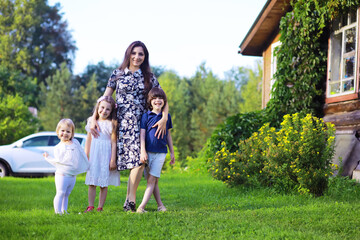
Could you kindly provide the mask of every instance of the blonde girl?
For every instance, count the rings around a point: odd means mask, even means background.
[[[76,175],[87,171],[89,167],[88,160],[83,149],[78,141],[74,137],[75,126],[71,119],[61,119],[57,125],[56,130],[57,135],[60,141],[54,148],[54,158],[50,157],[46,151],[43,155],[46,160],[56,167],[55,178],[56,194],[53,201],[55,213],[58,214],[68,214],[67,210],[68,208],[68,199],[71,192],[74,187],[76,180]]]
[[[116,119],[115,100],[110,96],[102,96],[97,101],[94,112],[96,121],[100,128],[99,137],[95,138],[91,135],[90,128],[91,122],[93,118],[90,117],[85,128],[88,133],[85,148],[85,152],[89,159],[90,164],[90,168],[86,175],[85,185],[89,185],[88,192],[88,206],[85,212],[90,212],[94,210],[94,203],[96,195],[96,186],[100,187],[99,201],[97,211],[99,212],[103,211],[103,207],[107,196],[108,185],[120,186],[120,177],[119,173],[116,169],[116,129],[117,123]]]

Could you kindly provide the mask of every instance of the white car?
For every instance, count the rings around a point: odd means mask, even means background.
[[[54,174],[55,170],[55,167],[46,161],[43,156],[43,152],[48,152],[53,158],[53,150],[55,145],[59,143],[59,140],[55,132],[39,132],[25,137],[9,145],[0,146],[0,177],[12,175],[13,176],[42,176]],[[84,149],[85,146],[86,134],[75,133],[75,137]]]

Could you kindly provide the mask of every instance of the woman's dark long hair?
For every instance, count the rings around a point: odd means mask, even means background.
[[[120,70],[124,70],[129,67],[130,63],[131,54],[134,48],[137,47],[142,47],[143,50],[145,55],[144,61],[141,65],[140,68],[144,77],[145,91],[145,96],[147,96],[147,94],[150,90],[152,88],[152,84],[150,80],[152,76],[151,70],[149,62],[149,53],[144,43],[140,41],[134,41],[134,42],[130,44],[125,53],[123,62],[122,63],[119,68]]]

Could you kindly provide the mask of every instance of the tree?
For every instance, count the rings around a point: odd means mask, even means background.
[[[74,116],[75,109],[77,105],[76,98],[73,98],[74,94],[77,90],[73,88],[73,77],[65,63],[61,65],[61,69],[57,71],[54,75],[46,79],[48,84],[46,87],[43,83],[41,87],[42,91],[42,98],[44,105],[41,107],[39,117],[45,130],[54,131],[59,120],[63,118],[73,118]]]
[[[52,76],[47,79],[48,85],[49,86],[41,85],[42,93],[41,97],[44,103],[40,110],[40,120],[45,130],[54,130],[58,121],[63,118],[71,118],[75,124],[77,132],[84,132],[85,120],[90,116],[98,98],[101,95],[97,89],[96,74],[93,74],[86,86],[79,86],[76,79],[64,63],[58,71]]]
[[[190,135],[188,129],[190,125],[191,101],[189,91],[189,86],[187,81],[182,79],[173,72],[171,71],[166,71],[159,77],[159,81],[162,88],[166,93],[169,106],[169,111],[172,117],[173,129],[171,129],[174,146],[176,146],[179,152],[179,157],[183,164],[186,157],[192,155],[192,144]]]
[[[260,110],[262,106],[262,68],[261,63],[259,60],[256,64],[256,65],[255,69],[247,69],[247,74],[248,79],[246,83],[241,88],[241,97],[242,101],[239,104],[239,108],[241,113],[245,113]]]
[[[120,64],[116,63],[110,65],[106,65],[103,61],[101,61],[96,64],[93,64],[87,65],[85,71],[79,76],[77,76],[77,83],[84,87],[88,84],[92,77],[95,77],[95,81],[97,82],[97,90],[102,94],[104,93],[110,76],[114,69],[118,68]]]
[[[95,73],[94,73],[85,87],[81,86],[78,90],[75,91],[73,102],[74,100],[77,104],[75,106],[75,110],[73,114],[73,120],[77,127],[77,131],[80,132],[85,132],[84,128],[86,124],[86,119],[91,115],[97,100],[103,93],[104,92],[100,93],[98,89],[97,77]]]
[[[240,99],[240,92],[236,89],[234,81],[222,81],[215,77],[212,72],[207,70],[203,62],[198,69],[194,77],[190,79],[190,92],[192,107],[190,127],[194,151],[199,151],[205,143],[207,138],[209,138],[212,132],[218,124],[222,123],[228,116],[238,113],[238,102]]]
[[[17,94],[21,97],[25,105],[30,106],[36,106],[37,94],[38,90],[37,89],[37,84],[36,79],[30,78],[32,77],[27,77],[18,71],[14,70],[11,71],[4,66],[0,65],[0,83],[1,81],[0,90],[0,99],[1,99],[8,95],[14,96]]]
[[[164,72],[165,74],[165,67],[163,66],[153,66],[152,65],[151,70],[154,74],[156,77],[157,78],[159,78]]]
[[[168,98],[169,108],[172,117],[173,125],[172,133],[174,144],[178,149],[180,160],[185,166],[185,160],[187,156],[194,156],[203,146],[217,125],[224,121],[226,117],[238,113],[238,103],[240,99],[240,92],[235,86],[235,81],[231,80],[223,81],[217,78],[211,71],[207,70],[204,62],[198,69],[195,75],[189,79],[178,77],[173,71],[166,71],[159,77],[159,81]]]
[[[47,5],[47,0],[2,0],[0,3],[0,64],[11,70],[20,70],[22,73],[37,79],[38,83],[45,83],[45,79],[53,74],[56,70],[60,68],[61,63],[65,62],[70,70],[71,69],[73,56],[76,49],[75,44],[70,33],[67,29],[67,22],[62,20],[62,16],[59,12],[60,7],[59,3],[52,7]]]
[[[28,108],[23,102],[22,98],[18,95],[13,96],[11,95],[6,95],[5,97],[1,97],[0,106],[0,145],[9,144],[25,136],[35,132],[38,127],[38,122],[36,118],[32,116]]]

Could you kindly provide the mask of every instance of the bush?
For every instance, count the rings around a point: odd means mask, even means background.
[[[190,170],[202,171],[207,170],[208,166],[206,163],[218,152],[223,149],[225,144],[227,150],[231,152],[235,152],[238,148],[238,144],[240,140],[244,140],[250,137],[252,133],[257,131],[266,121],[266,116],[264,110],[252,112],[246,113],[241,113],[227,118],[224,123],[217,126],[201,151],[198,153],[196,158],[187,158],[187,165]]]
[[[305,118],[300,118],[298,114],[293,115],[285,115],[284,120],[281,124],[281,129],[277,131],[267,123],[257,132],[253,133],[249,139],[240,141],[238,150],[233,152],[228,149],[225,141],[222,145],[222,149],[209,159],[210,166],[209,170],[214,178],[224,181],[230,185],[245,184],[271,186],[279,190],[286,192],[290,192],[296,189],[301,193],[310,193],[316,196],[322,195],[327,188],[329,178],[333,173],[334,166],[331,161],[334,154],[335,134],[334,124],[326,123],[319,119],[308,114]]]
[[[239,140],[244,140],[250,137],[254,132],[258,131],[261,126],[266,122],[266,116],[264,110],[259,111],[252,112],[246,113],[242,113],[229,117],[225,120],[223,124],[218,125],[212,134],[210,139],[205,147],[212,153],[215,153],[221,149],[222,142],[225,142],[228,150],[234,153],[238,147]]]

